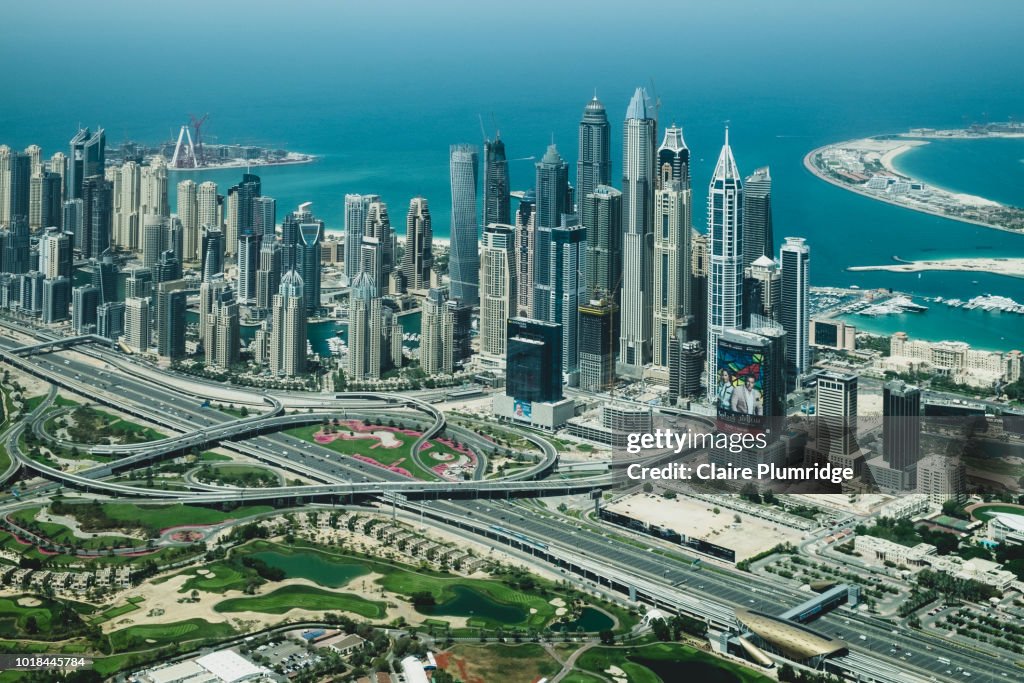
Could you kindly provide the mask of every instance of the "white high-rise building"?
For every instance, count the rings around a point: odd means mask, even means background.
[[[67,158],[65,154],[61,152],[57,152],[51,156],[47,169],[52,173],[59,175],[61,179],[61,197],[66,196],[65,181],[67,170]]]
[[[379,196],[375,195],[346,194],[345,199],[344,227],[345,231],[344,262],[345,273],[352,283],[360,271],[362,262],[362,241],[365,234],[367,214],[369,205],[380,200]],[[288,236],[284,234],[284,243],[288,245]]]
[[[431,288],[423,303],[421,318],[420,363],[424,373],[431,375],[442,373],[449,374],[453,372],[453,347],[454,315],[447,303],[445,291],[437,288]]]
[[[272,324],[269,354],[270,360],[269,366],[272,373],[279,376],[294,377],[304,373],[306,368],[307,324],[307,315],[303,297],[304,287],[302,278],[295,270],[291,270],[282,277],[278,293],[273,297],[272,308]]]
[[[139,210],[141,215],[154,215],[167,218],[170,214],[168,199],[168,175],[166,162],[162,156],[157,155],[150,160],[148,165],[142,167],[140,175],[140,206]]]
[[[516,304],[515,227],[502,224],[490,224],[484,229],[480,260],[480,360],[485,366],[504,368],[506,359],[507,320],[515,316]]]
[[[124,342],[133,352],[144,353],[149,349],[151,337],[150,302],[149,298],[135,297],[128,297],[125,302],[125,327]]]
[[[709,400],[715,395],[714,377],[716,364],[715,351],[718,347],[718,338],[725,330],[741,328],[743,321],[743,265],[742,261],[743,241],[743,191],[741,178],[729,144],[728,129],[725,130],[725,140],[709,187],[707,213],[709,236],[707,322],[707,389]]]
[[[655,207],[653,301],[653,366],[661,371],[662,379],[667,380],[671,350],[671,340],[681,320],[690,313],[691,304],[690,237],[692,230],[689,154],[681,128],[673,126],[666,129],[664,139],[658,151],[658,188],[655,193]]]
[[[5,228],[9,226],[10,222],[11,192],[11,174],[12,170],[11,149],[8,145],[0,145],[0,228]]]
[[[939,454],[933,454],[920,459],[916,465],[916,478],[917,492],[928,496],[930,502],[936,505],[941,505],[947,501],[954,500],[962,504],[966,499],[966,466],[958,456],[946,456]]]
[[[113,222],[113,241],[117,246],[127,250],[135,251],[141,247],[140,222],[141,190],[141,168],[135,161],[126,161],[115,173],[113,179],[114,186],[113,191],[114,211]]]
[[[352,285],[349,308],[349,348],[347,373],[351,380],[380,379],[382,364],[382,303],[376,284],[370,274],[364,270],[357,275]]]
[[[67,278],[71,273],[71,252],[70,235],[52,227],[39,240],[39,269],[46,279],[55,279],[63,275]]]
[[[780,250],[781,276],[781,310],[780,321],[787,334],[786,354],[787,372],[792,379],[804,374],[810,368],[809,325],[808,303],[809,299],[809,249],[804,238],[794,237],[787,237]]]
[[[189,178],[178,183],[177,188],[177,214],[182,224],[183,236],[183,261],[192,262],[199,260],[200,234],[199,230],[198,187],[196,183]]]
[[[622,225],[623,235],[622,251],[623,259],[621,301],[621,319],[618,367],[622,374],[639,377],[652,356],[653,292],[653,279],[652,275],[655,172],[656,123],[654,106],[643,88],[637,88],[628,107],[624,126],[623,147]]]
[[[206,226],[211,228],[220,226],[221,221],[219,215],[217,185],[211,181],[206,181],[199,185],[197,191],[198,223],[200,227]],[[201,253],[198,258],[202,258]]]

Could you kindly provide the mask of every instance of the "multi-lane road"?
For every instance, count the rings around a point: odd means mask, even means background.
[[[509,530],[546,546],[542,556],[561,555],[603,570],[603,575],[630,578],[648,588],[647,593],[660,595],[665,608],[687,600],[734,609],[740,606],[777,614],[807,599],[808,593],[724,566],[693,569],[694,557],[678,550],[663,554],[644,547],[649,541],[629,538],[629,532],[501,501],[438,500],[416,503],[439,524],[453,524],[495,538],[494,527]],[[894,672],[911,672],[923,680],[1019,681],[1022,671],[1013,662],[845,608],[818,619],[812,626],[827,636],[844,639],[850,647],[849,666],[865,669],[879,665]],[[157,423],[185,434],[219,428],[235,420],[228,415],[201,406],[207,397],[201,382],[191,384],[193,393],[188,393],[170,383],[156,383],[148,376],[138,377],[125,371],[113,352],[91,347],[85,359],[77,352],[64,352],[21,359],[95,400],[101,397],[132,413],[158,419]],[[276,432],[229,444],[257,456],[270,456],[303,469],[322,484],[312,486],[322,491],[349,492],[354,485],[367,490],[420,485],[384,469],[338,457],[333,451]],[[285,405],[330,408],[339,401],[333,396],[284,394],[273,395]],[[249,490],[233,490],[223,493],[206,491],[176,493],[194,503],[246,499]],[[514,487],[527,486],[537,491],[553,484],[556,489],[567,482],[477,482],[478,486]],[[0,350],[10,350],[18,345],[13,339],[0,338]],[[250,406],[263,402],[263,394],[250,393]],[[604,483],[599,477],[592,484]]]

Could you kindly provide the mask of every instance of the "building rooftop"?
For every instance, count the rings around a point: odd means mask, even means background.
[[[232,650],[221,650],[202,656],[195,660],[197,664],[211,673],[225,683],[232,683],[263,675],[267,670],[254,664],[250,661]]]

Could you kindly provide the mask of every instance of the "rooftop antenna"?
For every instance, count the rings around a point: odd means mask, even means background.
[[[655,81],[653,76],[651,76],[650,79],[652,91],[654,97],[655,119],[657,129],[657,122],[659,118],[661,103],[660,97],[658,96]]]

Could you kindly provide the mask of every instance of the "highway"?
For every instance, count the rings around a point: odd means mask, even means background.
[[[692,566],[693,556],[679,550],[672,558],[653,552],[650,539],[630,540],[626,531],[611,526],[596,530],[588,524],[526,508],[498,500],[403,502],[416,507],[442,525],[455,525],[495,540],[494,526],[534,540],[533,546],[506,535],[504,540],[531,549],[538,561],[551,562],[554,555],[572,559],[579,571],[599,582],[623,584],[631,579],[634,587],[666,606],[701,609],[725,623],[730,610],[741,606],[777,614],[809,597],[807,593],[739,571],[710,566],[696,571]],[[333,452],[282,434],[271,434],[225,445],[249,450],[256,457],[280,453],[281,459],[317,472],[325,483],[301,487],[278,487],[274,489],[185,492],[160,492],[165,501],[204,503],[326,497],[344,501],[347,496],[380,494],[386,490],[400,494],[443,497],[465,493],[496,495],[533,492],[566,495],[612,484],[610,476],[560,481],[496,481],[472,482],[474,489],[462,488],[466,483],[412,482],[383,469],[337,457]],[[812,628],[850,643],[852,663],[881,662],[895,671],[910,670],[925,679],[967,680],[956,666],[970,673],[970,681],[1020,680],[1021,669],[1004,660],[851,610],[843,608],[812,623]],[[80,387],[93,400],[102,395],[121,409],[138,410],[181,432],[222,426],[233,419],[218,411],[200,407],[200,397],[122,374],[109,364],[97,377],[97,367],[66,353],[21,358],[51,379],[56,375],[64,386]],[[337,400],[332,396],[306,396],[305,403],[325,407]],[[129,488],[124,494],[152,496],[154,490]],[[0,349],[10,349],[18,343],[0,338]],[[298,400],[274,394],[285,406]],[[85,488],[99,483],[88,479],[76,483]],[[940,655],[953,661],[949,666],[937,661]],[[93,377],[91,388],[81,377]],[[106,352],[91,347],[89,354]]]

